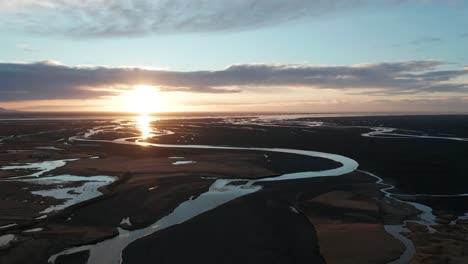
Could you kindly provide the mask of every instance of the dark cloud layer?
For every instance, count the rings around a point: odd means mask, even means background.
[[[77,99],[113,95],[117,93],[110,88],[124,89],[141,83],[160,87],[161,91],[183,91],[197,93],[233,93],[249,89],[282,89],[292,87],[301,87],[315,89],[368,89],[369,93],[392,94],[405,94],[447,92],[466,92],[468,88],[468,83],[456,83],[450,82],[461,76],[468,74],[468,69],[450,70],[439,70],[445,63],[436,61],[414,61],[368,64],[349,66],[280,65],[274,64],[257,64],[235,65],[219,71],[199,71],[185,72],[156,70],[140,68],[104,67],[77,67],[67,66],[51,61],[26,64],[18,63],[0,63],[0,101],[36,100],[41,99]]]
[[[375,6],[400,4],[409,0],[287,0],[189,0],[118,0],[114,1],[96,0],[47,0],[43,1],[29,0],[17,0],[13,1],[0,1],[0,10],[5,22],[42,33],[64,34],[74,36],[100,37],[145,35],[154,33],[161,34],[169,34],[187,32],[212,32],[250,29],[278,24],[307,17],[319,16],[333,12],[342,11],[369,5]]]

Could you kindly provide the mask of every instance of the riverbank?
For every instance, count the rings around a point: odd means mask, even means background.
[[[145,234],[144,238],[132,240],[122,250],[125,263],[143,263],[157,260],[166,263],[194,260],[213,262],[220,259],[258,263],[269,263],[276,259],[291,263],[348,263],[387,263],[399,258],[405,250],[402,244],[385,230],[387,225],[400,225],[405,220],[418,219],[420,211],[387,198],[381,190],[384,186],[365,173],[346,171],[328,174],[320,171],[333,171],[341,166],[332,153],[321,156],[320,152],[305,152],[300,150],[310,149],[339,154],[358,160],[361,168],[374,172],[397,187],[391,192],[415,194],[417,190],[427,191],[429,185],[411,186],[424,171],[429,182],[440,180],[439,169],[454,164],[454,168],[448,169],[450,177],[456,177],[461,156],[452,157],[452,151],[463,153],[466,149],[453,140],[424,138],[428,153],[413,152],[409,149],[422,145],[422,138],[405,138],[402,146],[400,139],[362,136],[376,125],[396,125],[385,119],[336,119],[302,120],[237,121],[216,119],[151,121],[148,125],[152,130],[147,140],[136,146],[127,144],[141,139],[138,128],[132,121],[67,121],[41,123],[42,134],[30,120],[5,130],[10,136],[2,135],[0,166],[19,167],[44,162],[32,155],[40,154],[45,161],[71,160],[44,173],[38,178],[70,175],[88,180],[98,175],[117,178],[116,182],[98,188],[100,195],[45,215],[41,213],[48,208],[62,204],[67,200],[32,195],[40,188],[30,183],[7,180],[12,178],[37,174],[39,170],[5,169],[0,171],[3,202],[0,207],[0,236],[15,236],[0,251],[0,258],[8,263],[20,263],[31,259],[44,264],[55,254],[56,263],[83,262],[98,251],[87,246],[73,254],[59,254],[65,250],[100,242],[104,244],[123,235]],[[463,246],[464,221],[454,221],[465,213],[463,206],[451,207],[454,201],[437,199],[434,204],[420,197],[398,197],[410,202],[430,205],[437,217],[436,234],[415,224],[407,225],[411,232],[402,234],[410,238],[418,251],[413,261],[427,261],[430,257],[439,261],[464,259],[464,250],[452,251]],[[167,216],[185,220],[163,229],[152,228]],[[448,191],[449,182],[433,188],[432,192],[452,193],[461,187],[453,185]],[[411,161],[403,175],[395,174],[395,166],[406,166],[402,159]],[[205,199],[213,196],[218,205],[206,207]],[[413,124],[410,132],[402,128],[399,133],[418,135]],[[191,217],[183,209],[185,204],[200,211],[190,211]],[[297,148],[292,152],[279,149],[271,151],[270,147]],[[445,249],[437,250],[448,241],[458,241]],[[390,152],[394,163],[384,163]],[[83,183],[77,182],[65,187],[77,188]],[[438,149],[443,155],[430,151],[430,146]],[[454,137],[437,132],[432,134],[442,137]],[[68,193],[79,197],[78,189]],[[195,146],[208,144],[212,149]],[[81,137],[95,141],[80,141]],[[190,144],[191,148],[177,146]],[[373,151],[379,155],[368,156]],[[181,249],[187,254],[177,254]],[[178,145],[168,147],[160,144]],[[440,159],[431,159],[436,154]]]

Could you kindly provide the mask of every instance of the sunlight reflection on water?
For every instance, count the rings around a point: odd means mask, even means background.
[[[152,137],[153,130],[151,127],[151,122],[155,120],[156,119],[148,115],[142,115],[137,118],[137,127],[139,131],[140,129],[141,135],[141,139],[144,140],[148,139],[148,138]]]

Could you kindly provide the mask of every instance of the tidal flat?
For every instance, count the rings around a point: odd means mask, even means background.
[[[468,261],[468,189],[465,165],[468,161],[468,116],[379,116],[323,117],[303,115],[244,115],[234,116],[160,118],[156,117],[54,118],[43,117],[17,118],[9,116],[0,120],[0,263],[307,263],[462,263]]]

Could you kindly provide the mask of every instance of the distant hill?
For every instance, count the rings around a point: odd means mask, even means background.
[[[15,112],[17,111],[13,110],[2,108],[0,106],[0,113],[11,112]]]

